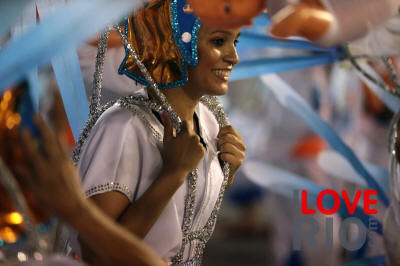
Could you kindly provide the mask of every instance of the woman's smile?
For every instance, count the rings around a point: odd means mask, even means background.
[[[228,68],[224,69],[212,69],[212,71],[215,75],[216,76],[223,81],[228,81],[229,79],[229,77],[231,73],[232,69]]]

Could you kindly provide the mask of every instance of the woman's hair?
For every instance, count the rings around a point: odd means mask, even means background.
[[[154,0],[142,9],[136,12],[128,21],[128,39],[153,78],[157,83],[168,83],[176,81],[180,79],[182,66],[181,62],[182,56],[173,38],[173,34],[171,25],[170,6],[170,0]],[[126,68],[135,73],[141,75],[140,71],[131,57],[125,63]]]

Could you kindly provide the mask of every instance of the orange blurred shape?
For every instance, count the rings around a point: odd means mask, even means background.
[[[326,145],[326,142],[320,136],[314,135],[310,135],[312,136],[307,136],[300,139],[298,141],[294,146],[291,151],[291,156],[292,158],[301,159],[299,158],[315,159],[321,151],[325,149]]]
[[[254,0],[250,1],[238,0],[189,0],[188,2],[193,9],[194,13],[201,19],[202,23],[217,29],[228,29],[237,28],[244,26],[251,25],[252,18],[253,18],[262,12],[266,6],[266,0]]]
[[[328,31],[334,20],[333,15],[320,6],[315,5],[311,5],[308,3],[300,3],[298,4],[290,4],[282,9],[272,17],[272,25],[270,29],[271,34],[276,37],[284,38],[292,36],[301,36],[313,41],[314,41],[322,37]]]
[[[23,220],[23,218],[21,214],[17,212],[13,212],[5,215],[5,219],[6,223],[10,224],[11,225],[17,225],[22,224]]]
[[[16,233],[11,229],[13,228],[7,227],[2,227],[4,228],[0,228],[0,238],[5,241],[3,242],[10,243],[15,243],[17,241],[18,237]]]

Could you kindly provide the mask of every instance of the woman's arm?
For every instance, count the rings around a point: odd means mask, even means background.
[[[165,126],[162,155],[163,161],[163,167],[158,177],[143,195],[136,201],[131,204],[125,196],[118,192],[110,192],[96,195],[91,198],[105,213],[116,219],[129,230],[140,237],[144,238],[156,221],[176,191],[184,182],[189,172],[197,166],[204,154],[204,148],[200,142],[200,138],[194,133],[193,129],[187,127],[187,123],[183,121],[182,130],[176,137],[173,137],[173,123],[167,116],[164,122]]]
[[[36,117],[35,120],[40,131],[46,156],[43,156],[39,151],[37,143],[26,130],[22,135],[22,145],[29,159],[29,166],[21,164],[17,167],[18,175],[25,184],[29,185],[31,190],[42,205],[47,207],[53,214],[57,215],[75,228],[79,232],[81,237],[91,249],[95,251],[100,260],[102,265],[164,265],[161,259],[158,255],[144,244],[138,238],[116,223],[96,206],[85,198],[81,190],[79,179],[79,175],[76,169],[70,161],[66,152],[54,133],[49,130],[40,117]]]
[[[88,201],[85,201],[85,203],[79,211],[79,215],[75,215],[73,219],[69,219],[69,223],[80,233],[80,238],[98,255],[102,265],[164,265],[160,257],[152,250],[141,242],[142,241],[124,228],[114,222],[111,218],[106,215],[96,206]]]

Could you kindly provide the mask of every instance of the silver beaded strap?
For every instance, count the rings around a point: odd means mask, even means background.
[[[186,246],[190,243],[196,243],[195,258],[201,259],[206,244],[209,240],[211,236],[215,226],[218,214],[227,185],[231,168],[228,163],[224,163],[223,170],[224,178],[219,192],[218,197],[210,216],[203,228],[197,231],[190,231],[194,214],[194,210],[195,194],[198,176],[197,169],[191,172],[188,178],[189,182],[189,190],[185,202],[185,208],[182,229],[183,236],[181,248],[176,255],[172,258],[173,265],[180,265],[183,261],[183,257]],[[229,123],[227,118],[217,98],[213,96],[209,97],[202,97],[200,101],[214,114],[214,115],[221,128]]]
[[[72,160],[75,165],[79,162],[82,148],[84,144],[89,136],[91,130],[101,115],[103,113],[115,103],[117,101],[111,101],[95,111],[92,115],[89,116],[88,120],[85,125],[85,126],[81,132],[75,148],[73,151]]]
[[[101,34],[99,39],[98,46],[98,50],[96,58],[95,70],[94,74],[94,78],[92,86],[92,93],[90,103],[90,115],[94,115],[100,106],[100,102],[102,86],[103,77],[104,63],[107,51],[109,34],[111,33],[107,30]]]

